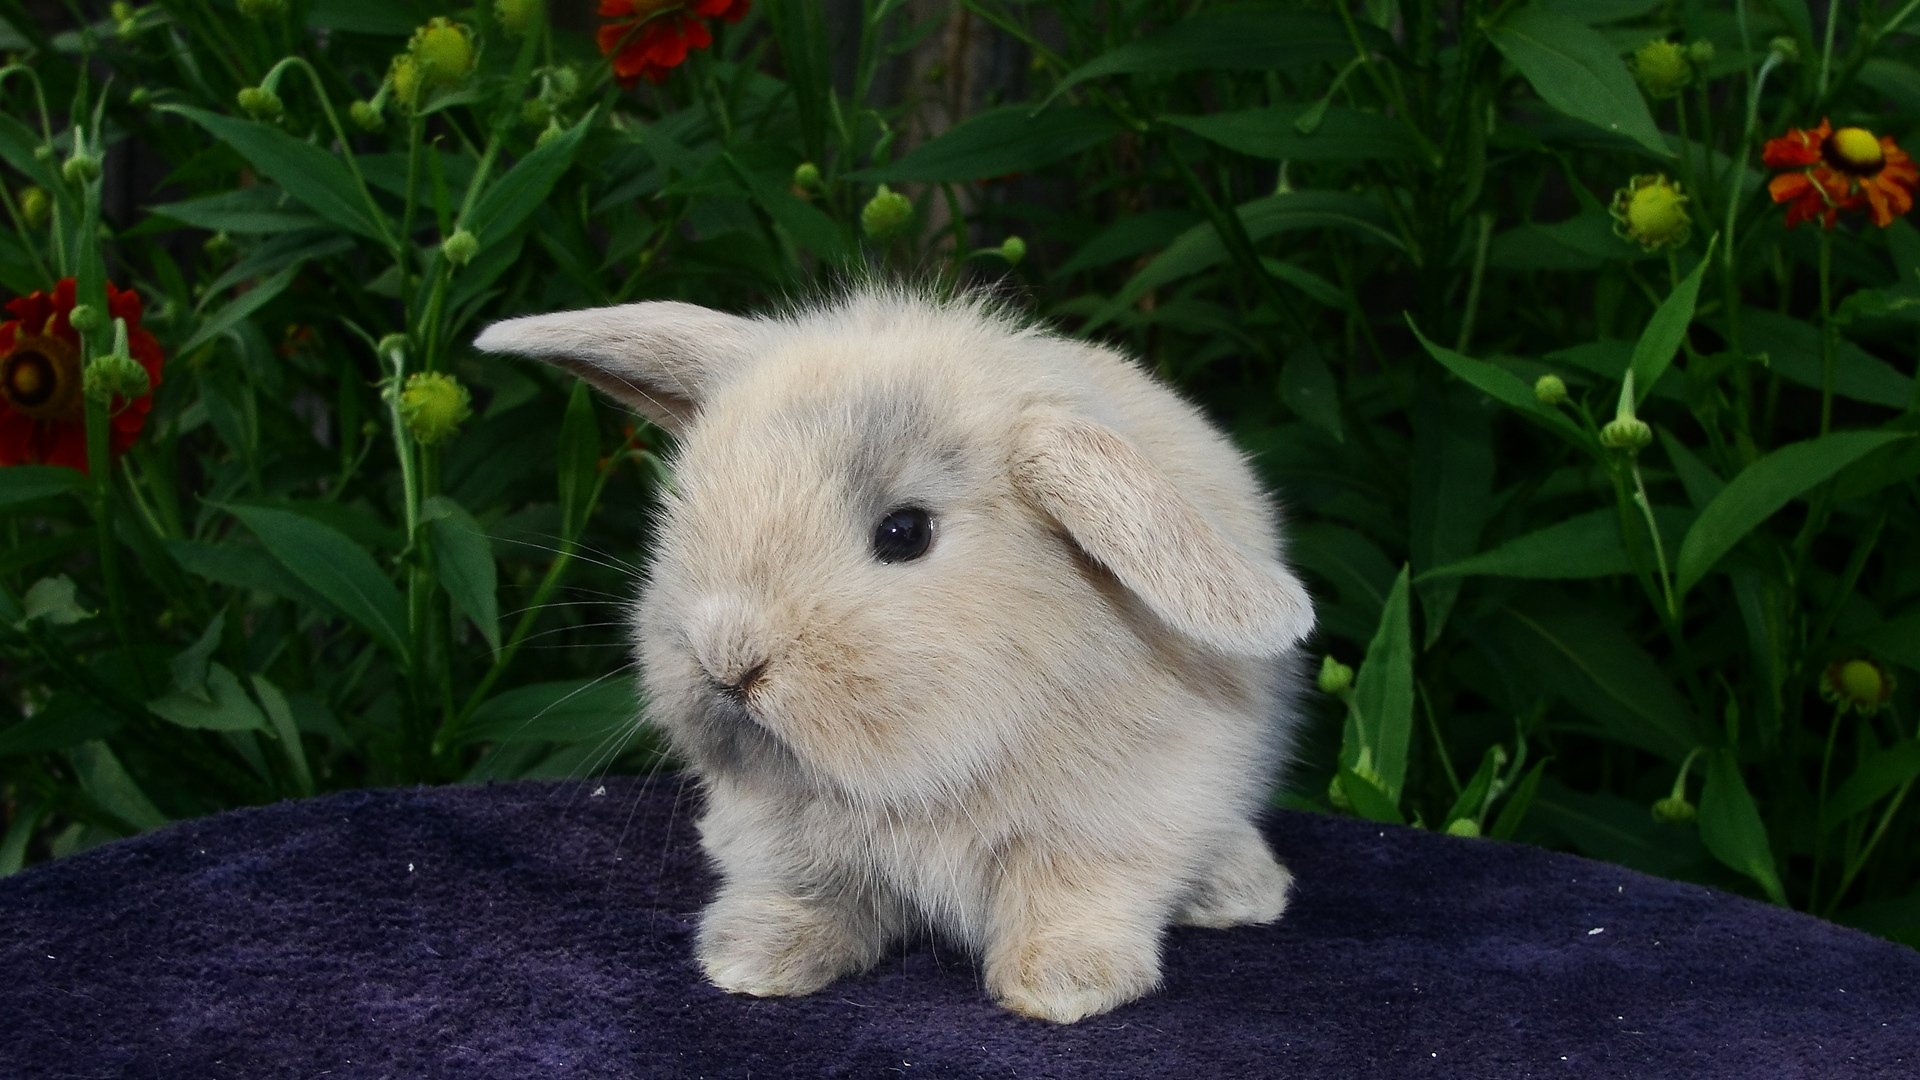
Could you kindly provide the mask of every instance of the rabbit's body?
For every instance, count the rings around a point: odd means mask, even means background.
[[[1010,1008],[1064,1022],[1131,1000],[1157,983],[1159,938],[1170,920],[1223,926],[1278,917],[1289,882],[1250,823],[1286,750],[1285,655],[1311,623],[1306,597],[1278,561],[1274,514],[1242,456],[1190,406],[1113,353],[1015,325],[980,309],[875,292],[779,320],[747,321],[670,303],[513,321],[480,344],[556,358],[679,432],[677,469],[634,618],[651,714],[707,788],[701,837],[724,882],[701,924],[699,959],[716,985],[752,994],[802,994],[873,963],[894,939],[926,925],[981,954],[990,988]],[[907,557],[889,558],[874,523],[918,525],[931,529],[931,542]]]

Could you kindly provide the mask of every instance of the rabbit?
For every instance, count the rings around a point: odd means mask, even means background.
[[[649,715],[705,792],[699,839],[721,882],[696,931],[697,963],[714,986],[742,995],[804,995],[873,966],[894,941],[926,928],[981,959],[986,989],[1006,1009],[1064,1024],[1137,1000],[1161,982],[1160,940],[1171,923],[1218,927],[1274,922],[1287,906],[1291,880],[1253,823],[1288,752],[1299,676],[1298,643],[1313,629],[1312,599],[1282,559],[1275,511],[1245,457],[1191,405],[1113,350],[1046,332],[975,296],[942,301],[903,287],[871,287],[757,319],[666,300],[509,319],[484,329],[476,348],[553,361],[673,434],[677,448],[632,619]]]

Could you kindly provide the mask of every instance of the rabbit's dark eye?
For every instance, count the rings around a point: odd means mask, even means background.
[[[917,559],[926,553],[932,541],[932,522],[928,511],[918,507],[903,507],[889,511],[879,522],[873,535],[872,546],[875,557],[884,564]]]

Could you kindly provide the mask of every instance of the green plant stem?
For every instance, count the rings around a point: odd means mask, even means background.
[[[1821,100],[1825,99],[1828,91],[1839,5],[1839,0],[1829,0],[1827,15],[1825,22],[1821,62],[1819,67],[1816,94]]]
[[[403,249],[401,242],[392,232],[386,215],[375,200],[360,168],[345,131],[330,101],[324,83],[315,68],[302,57],[287,57],[276,64],[262,80],[263,84],[277,77],[283,68],[295,67],[307,76],[340,149],[340,155],[354,180],[356,188],[378,233],[380,242],[398,258]]]
[[[1664,550],[1664,544],[1652,512],[1643,477],[1636,458],[1630,461],[1628,467],[1633,477],[1635,488],[1633,502],[1640,509],[1652,543],[1660,583],[1665,600],[1664,622],[1677,625],[1679,618],[1679,611]]]
[[[1847,710],[1843,707],[1836,707],[1830,721],[1822,755],[1819,775],[1813,864],[1809,879],[1808,910],[1817,910],[1821,876],[1826,857],[1831,767],[1839,729]]]
[[[1867,864],[1873,852],[1886,833],[1892,821],[1915,785],[1915,778],[1909,778],[1902,785],[1885,808],[1868,840],[1858,853],[1848,860],[1838,887],[1829,900],[1824,914],[1830,918],[1836,911],[1858,875]]]
[[[1478,217],[1473,261],[1469,279],[1468,292],[1455,350],[1463,354],[1468,352],[1480,302],[1485,268],[1489,250],[1494,217],[1491,212],[1482,212]]]

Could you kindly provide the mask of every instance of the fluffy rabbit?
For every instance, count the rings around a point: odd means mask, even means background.
[[[678,436],[675,472],[633,618],[651,717],[705,787],[700,836],[723,881],[699,924],[697,960],[715,986],[749,995],[804,995],[873,965],[893,941],[923,925],[966,945],[983,960],[987,989],[1010,1010],[1065,1024],[1148,994],[1160,980],[1160,941],[1169,922],[1219,927],[1276,920],[1291,883],[1252,823],[1288,748],[1296,645],[1313,627],[1310,597],[1280,559],[1274,510],[1242,455],[1191,406],[1112,351],[1026,326],[980,301],[948,302],[874,287],[777,317],[747,318],[667,301],[512,319],[487,328],[476,347],[554,361]]]

